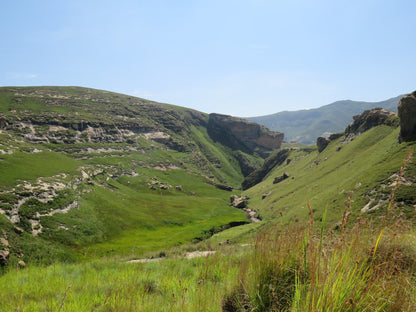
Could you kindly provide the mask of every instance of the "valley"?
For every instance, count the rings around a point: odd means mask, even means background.
[[[2,87],[0,91],[0,262],[0,302],[5,311],[399,311],[411,311],[416,305],[415,285],[416,257],[414,228],[416,205],[416,178],[414,118],[403,118],[413,114],[416,104],[413,93],[401,100],[399,115],[374,108],[355,116],[352,123],[340,132],[319,140],[312,146],[283,142],[283,134],[240,118],[217,114],[207,114],[184,108],[105,91],[76,87]],[[137,261],[141,259],[164,259],[164,261]],[[192,251],[203,257],[187,257]]]

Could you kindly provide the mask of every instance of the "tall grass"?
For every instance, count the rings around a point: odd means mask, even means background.
[[[416,311],[416,238],[410,222],[402,219],[399,213],[393,213],[394,197],[406,165],[412,156],[410,150],[405,159],[395,186],[392,191],[390,203],[381,221],[362,220],[360,216],[353,224],[349,223],[351,197],[354,191],[348,194],[341,225],[334,228],[327,228],[325,224],[325,213],[322,221],[318,226],[314,224],[313,209],[308,203],[310,218],[307,224],[296,223],[283,228],[277,224],[256,236],[254,251],[250,263],[243,268],[245,274],[240,274],[240,285],[224,298],[224,311],[232,312],[241,311],[290,311],[294,312],[319,311]]]
[[[346,227],[342,231],[314,224],[312,216],[308,224],[297,223],[285,228],[275,225],[262,230],[258,235],[253,246],[221,246],[215,255],[190,260],[180,257],[142,264],[128,264],[119,259],[94,261],[75,264],[58,264],[47,267],[34,267],[12,270],[0,278],[0,311],[226,311],[230,312],[249,311],[416,311],[415,277],[416,271],[416,236],[410,224],[398,218],[392,217],[374,254],[374,249],[380,230],[380,225],[367,221],[357,220],[356,224]]]
[[[188,259],[180,258],[142,264],[133,264],[125,263],[119,260],[106,260],[67,265],[59,264],[48,267],[30,267],[23,270],[11,271],[0,279],[0,311],[121,311],[125,312],[148,311],[190,311],[221,311],[222,297],[234,284],[229,282],[236,279],[240,261],[238,256],[217,254],[206,258]]]
[[[317,228],[311,222],[307,225],[295,224],[286,229],[272,228],[257,237],[253,254],[243,269],[244,273],[240,273],[240,285],[224,298],[224,311],[297,311],[416,311],[415,289],[416,260],[415,237],[410,224],[397,218],[388,228],[384,228],[383,240],[378,242],[378,250],[374,253],[375,246],[380,230],[380,225],[359,220],[351,227],[347,227],[341,232],[336,232],[332,229],[325,229],[323,225]]]

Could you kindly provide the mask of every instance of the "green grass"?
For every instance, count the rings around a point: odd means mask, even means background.
[[[289,165],[284,164],[275,168],[261,183],[243,193],[250,196],[250,205],[266,219],[281,218],[282,222],[286,223],[290,220],[306,220],[308,216],[307,200],[309,201],[315,212],[315,220],[322,218],[323,211],[327,210],[327,219],[332,222],[337,219],[339,215],[343,210],[349,193],[353,190],[351,207],[354,216],[358,216],[360,210],[369,200],[366,196],[371,196],[371,190],[376,188],[385,180],[394,173],[398,173],[402,162],[409,148],[408,144],[398,144],[397,140],[398,130],[386,126],[382,126],[371,129],[347,144],[340,144],[342,138],[332,142],[320,155],[317,151],[309,153],[302,150],[292,151],[288,157],[291,161]],[[273,178],[281,175],[285,172],[289,173],[289,178],[277,184],[273,184]],[[269,196],[262,200],[261,195],[267,192],[272,192]]]
[[[232,153],[229,149],[219,143],[215,143],[210,140],[206,129],[201,127],[197,129],[195,127],[191,128],[193,138],[198,142],[199,147],[203,153],[210,161],[212,163],[220,165],[219,169],[214,165],[209,169],[216,175],[223,176],[226,182],[235,187],[239,187],[242,181],[242,175],[241,170],[235,158],[231,157]]]
[[[146,173],[136,177],[121,177],[117,180],[106,181],[103,187],[97,186],[90,187],[90,191],[84,194],[80,200],[80,209],[74,209],[67,213],[41,217],[41,222],[44,227],[41,237],[59,242],[65,245],[71,246],[83,254],[94,255],[141,255],[146,252],[176,246],[208,235],[209,232],[214,232],[226,227],[231,223],[248,222],[244,212],[228,205],[229,192],[220,190],[207,183],[204,178],[188,173],[183,170],[162,171],[151,169],[145,169]],[[160,181],[173,186],[168,190],[150,190],[147,184],[147,177],[153,177],[157,175]],[[182,191],[176,190],[174,182],[182,186]]]
[[[11,155],[0,155],[0,169],[1,173],[0,178],[0,189],[5,189],[15,185],[21,183],[25,180],[30,181],[34,181],[38,178],[52,176],[61,173],[77,174],[76,169],[80,164],[79,162],[63,154],[51,152],[43,152],[30,154],[21,152],[16,152]]]
[[[12,269],[0,278],[0,303],[3,311],[216,311],[379,311],[413,311],[416,307],[416,297],[414,276],[416,269],[415,233],[404,220],[389,219],[385,233],[374,257],[373,250],[381,227],[360,223],[337,234],[323,226],[315,227],[311,218],[309,224],[292,224],[284,229],[277,226],[268,227],[259,232],[253,246],[228,245],[218,246],[216,255],[188,260],[180,256],[166,258],[159,262],[129,264],[118,258],[97,260],[73,264],[56,264],[46,267],[30,266],[24,269]]]
[[[221,311],[222,295],[230,289],[229,279],[237,274],[238,270],[234,264],[238,264],[238,257],[233,257],[233,261],[220,255],[215,255],[207,259],[179,260],[167,260],[160,263],[136,264],[128,264],[117,261],[97,261],[75,265],[54,265],[47,268],[30,268],[16,272],[11,272],[0,279],[0,303],[3,311],[72,311],[209,311]]]

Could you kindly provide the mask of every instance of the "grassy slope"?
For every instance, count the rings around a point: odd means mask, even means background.
[[[310,153],[300,150],[292,151],[288,158],[292,159],[289,165],[283,165],[274,169],[264,181],[244,192],[251,197],[250,206],[258,211],[264,218],[269,220],[277,218],[282,214],[282,221],[286,223],[290,220],[306,220],[309,213],[307,203],[308,201],[315,212],[315,218],[319,220],[327,209],[327,221],[338,221],[343,212],[349,192],[354,190],[351,205],[354,216],[358,216],[361,208],[370,200],[364,197],[394,173],[398,173],[408,150],[409,144],[397,144],[398,129],[380,125],[357,137],[351,142],[347,144],[341,144],[342,138],[332,142],[320,155],[317,151]],[[289,173],[290,178],[277,184],[273,184],[273,178],[281,175],[285,172]],[[270,191],[271,195],[262,200],[260,195]]]
[[[163,171],[151,168],[141,168],[133,167],[139,174],[135,177],[124,176],[106,181],[105,175],[99,175],[93,179],[95,186],[81,184],[85,192],[78,198],[81,208],[72,210],[66,214],[59,213],[52,216],[40,217],[44,228],[40,238],[68,246],[85,254],[108,254],[139,255],[151,250],[158,250],[191,241],[196,238],[205,236],[208,231],[219,228],[233,222],[248,222],[243,211],[227,206],[230,192],[220,190],[209,184],[207,178],[182,169],[175,169]],[[181,153],[165,151],[161,154],[152,150],[149,156],[154,163],[150,163],[141,153],[119,156],[103,156],[83,161],[73,159],[60,153],[44,152],[31,154],[18,152],[12,155],[4,155],[0,156],[4,160],[0,162],[2,187],[5,189],[23,181],[32,181],[41,176],[45,177],[64,172],[80,176],[77,166],[83,165],[111,164],[128,171],[133,161],[139,162],[141,158],[144,163],[156,165],[169,157],[170,163],[175,164],[176,156],[183,160]],[[169,190],[150,190],[147,183],[152,177],[157,177],[159,181],[174,186]],[[173,188],[177,185],[182,185],[182,192]],[[25,240],[34,239],[29,236],[25,236]],[[23,259],[30,261],[29,255]],[[21,241],[16,245],[23,245]],[[44,167],[46,161],[48,166]]]
[[[339,222],[342,218],[350,192],[351,219],[354,220],[361,215],[360,210],[369,202],[370,197],[375,199],[374,205],[381,199],[388,199],[392,191],[392,187],[380,187],[392,183],[395,179],[387,179],[392,175],[399,172],[409,148],[415,153],[416,148],[414,143],[405,143],[399,144],[397,139],[399,130],[386,126],[379,126],[368,131],[346,144],[342,143],[343,138],[334,141],[322,152],[298,149],[292,150],[288,158],[292,160],[288,166],[286,162],[269,173],[263,181],[242,194],[250,196],[249,207],[257,212],[265,221],[260,224],[253,224],[227,230],[214,236],[211,240],[216,242],[228,239],[232,241],[249,241],[254,234],[253,228],[260,229],[270,222],[278,222],[283,225],[296,221],[305,222],[309,217],[308,201],[313,209],[315,221],[320,221],[326,210],[326,221],[331,224]],[[408,217],[413,218],[416,199],[416,185],[411,186],[401,185],[396,192],[398,210]],[[406,164],[405,179],[416,182],[416,160]],[[291,177],[277,184],[273,184],[274,178],[282,175],[286,171]],[[376,217],[385,214],[387,202],[381,209],[365,216]],[[272,192],[263,200],[262,194]]]
[[[9,188],[19,182],[25,181],[33,181],[40,177],[52,176],[61,173],[65,173],[77,175],[76,169],[81,163],[65,155],[52,152],[45,152],[30,154],[22,152],[17,152],[11,155],[0,155],[0,169],[1,173],[0,178],[0,190]],[[49,164],[46,167],[45,164]]]
[[[150,191],[141,177],[124,177],[111,182],[111,187],[117,190],[117,197],[114,197],[114,192],[109,192],[101,188],[87,195],[85,199],[85,207],[94,207],[101,215],[100,219],[104,226],[105,242],[95,244],[82,248],[83,252],[104,254],[139,255],[151,250],[158,250],[189,242],[196,238],[205,236],[209,230],[225,226],[233,222],[246,222],[246,216],[240,211],[227,206],[227,201],[229,193],[216,189],[209,185],[200,177],[178,171],[162,172],[150,169],[149,175],[156,175],[163,181],[170,183],[174,182],[182,186],[183,191]],[[198,195],[190,195],[186,193],[192,191]]]
[[[40,122],[63,118],[65,123],[75,123],[85,120],[107,124],[120,123],[127,126],[136,125],[153,127],[150,131],[162,130],[191,148],[190,152],[178,152],[154,141],[138,138],[135,144],[119,143],[34,144],[27,143],[18,136],[23,129],[8,130],[2,129],[0,133],[0,149],[5,152],[0,154],[0,191],[7,191],[19,185],[16,190],[23,194],[28,192],[24,185],[25,181],[35,184],[40,177],[44,181],[54,180],[57,175],[65,173],[66,177],[58,181],[66,183],[79,182],[78,190],[64,195],[62,202],[67,204],[76,199],[80,206],[66,214],[59,213],[39,218],[44,230],[36,239],[31,236],[30,223],[16,224],[27,231],[21,236],[14,233],[12,224],[0,214],[0,228],[6,230],[11,247],[10,263],[15,263],[20,259],[48,263],[61,259],[72,260],[81,256],[112,255],[137,256],[149,251],[168,248],[208,236],[231,223],[248,222],[245,213],[228,205],[230,193],[213,187],[213,181],[225,183],[238,187],[243,178],[239,165],[229,149],[212,141],[203,126],[205,114],[172,105],[166,105],[105,91],[73,87],[36,87],[30,88],[0,88],[0,110],[10,121],[14,118],[38,118]],[[25,205],[25,211],[30,217],[38,208],[48,212],[51,205],[37,202],[31,206]],[[148,183],[155,177],[161,182],[172,187],[168,190],[150,190]],[[92,173],[98,169],[104,171],[81,181],[81,169]],[[4,196],[1,208],[10,209],[11,202]],[[111,149],[115,151],[85,153],[87,149]],[[182,127],[182,133],[173,133],[167,126]],[[37,132],[49,127],[35,125]],[[125,120],[117,115],[127,115],[130,119]],[[182,185],[182,191],[174,189],[178,185]],[[154,169],[165,166],[165,171]],[[16,92],[26,94],[16,97]],[[168,169],[170,165],[180,169]]]

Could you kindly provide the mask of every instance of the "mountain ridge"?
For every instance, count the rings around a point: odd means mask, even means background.
[[[256,122],[265,126],[272,130],[283,132],[285,135],[285,141],[293,141],[307,145],[311,145],[315,144],[317,138],[321,136],[327,136],[332,133],[342,132],[353,120],[352,117],[361,113],[365,110],[377,107],[381,107],[393,111],[397,111],[397,106],[399,101],[404,95],[400,95],[383,101],[375,102],[370,102],[346,100],[337,101],[317,108],[294,111],[284,111],[268,115],[253,117],[245,117],[251,121]]]

